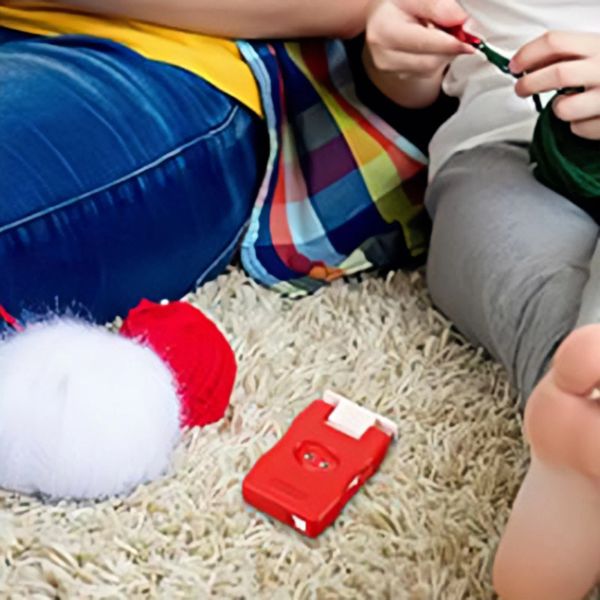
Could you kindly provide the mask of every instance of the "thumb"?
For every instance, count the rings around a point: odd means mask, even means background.
[[[461,25],[468,19],[468,15],[456,0],[411,0],[414,7],[414,14],[433,23],[435,25],[446,27]]]

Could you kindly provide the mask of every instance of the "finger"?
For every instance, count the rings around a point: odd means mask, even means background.
[[[600,61],[596,58],[559,62],[544,68],[528,73],[520,79],[515,86],[516,93],[523,98],[536,94],[572,87],[588,87],[600,85]]]
[[[449,62],[448,56],[444,55],[422,55],[399,51],[388,51],[380,53],[376,56],[373,56],[373,61],[377,69],[384,72],[399,73],[408,76],[413,76],[426,77],[439,71],[445,67]]]
[[[461,42],[454,37],[436,28],[428,28],[418,24],[407,23],[399,27],[397,23],[390,20],[380,22],[375,39],[367,34],[367,38],[370,44],[384,47],[398,51],[409,52],[417,54],[433,54],[453,56],[472,53],[476,51],[470,46]]]
[[[571,125],[571,129],[574,134],[580,137],[592,140],[596,140],[600,141],[600,117],[576,122]]]
[[[427,1],[419,0],[407,0],[404,4],[405,10],[409,13],[443,27],[451,27],[457,25],[461,25],[468,19],[468,15],[458,3],[454,0],[431,0]]]
[[[598,118],[600,117],[600,87],[581,93],[561,96],[553,102],[553,110],[556,116],[560,119],[567,122],[575,122]]]
[[[575,33],[570,32],[550,31],[522,47],[511,60],[510,66],[512,73],[521,73],[534,71],[562,60],[588,57],[596,53],[599,39],[597,34]]]

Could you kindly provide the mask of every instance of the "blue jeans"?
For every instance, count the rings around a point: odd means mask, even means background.
[[[152,299],[177,298],[223,270],[231,258],[248,219],[268,155],[265,126],[257,116],[192,73],[161,63],[153,62],[111,41],[80,36],[41,38],[0,28],[0,267],[2,275],[0,301],[11,313],[75,310],[102,322],[124,313],[143,297]]]

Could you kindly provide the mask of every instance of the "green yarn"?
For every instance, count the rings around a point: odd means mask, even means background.
[[[572,132],[569,123],[560,120],[554,113],[550,101],[542,111],[538,120],[530,150],[531,161],[534,167],[533,172],[536,178],[545,185],[576,203],[588,207],[592,201],[600,200],[600,141],[581,138]]]
[[[544,108],[539,95],[534,95],[534,101],[539,114],[530,151],[531,160],[534,176],[543,184],[586,209],[600,221],[600,204],[594,201],[600,200],[600,140],[590,140],[577,136],[572,132],[570,123],[562,121],[554,114],[552,100]],[[470,44],[484,54],[489,62],[505,74],[510,74],[517,78],[523,75],[511,73],[509,60],[489,46],[482,40],[465,32],[460,27],[458,33],[450,31],[464,42]],[[558,91],[555,98],[565,94],[585,92],[585,88],[566,88]]]

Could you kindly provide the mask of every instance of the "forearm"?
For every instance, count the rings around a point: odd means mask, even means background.
[[[84,11],[131,18],[222,37],[255,39],[262,38],[328,37],[350,37],[364,30],[368,0],[60,0],[62,4]]]
[[[435,75],[424,77],[403,77],[393,72],[382,71],[375,66],[366,46],[363,55],[363,62],[365,71],[372,82],[385,96],[400,106],[409,109],[417,109],[429,107],[437,100],[440,95],[444,71],[442,69]]]

